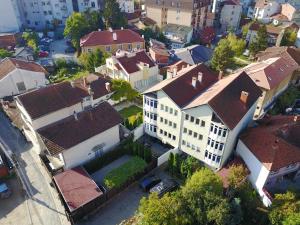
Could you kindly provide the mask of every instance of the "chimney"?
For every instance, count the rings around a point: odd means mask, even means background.
[[[111,92],[111,84],[108,82],[106,82],[105,85],[107,91],[110,92]]]
[[[144,35],[142,35],[143,40],[144,39]]]
[[[202,72],[198,72],[198,80],[201,84],[202,83],[203,75],[203,73]]]
[[[221,80],[223,77],[223,71],[220,71],[219,73],[218,80]]]
[[[242,91],[240,96],[240,100],[245,104],[247,104],[247,100],[248,100],[249,93],[245,91]]]
[[[123,26],[122,28],[121,26],[121,30],[124,30]]]
[[[109,32],[113,32],[113,30],[110,26],[109,28]]]
[[[173,76],[172,77],[178,76],[177,75],[177,67],[174,67],[173,70]]]
[[[74,81],[70,81],[71,87],[74,88],[75,86],[75,82]]]
[[[74,110],[73,114],[76,121],[78,121],[78,118],[76,110],[75,112]]]
[[[93,92],[91,87],[88,87],[88,92],[91,97],[94,93],[95,92]]]
[[[83,79],[83,86],[86,87],[87,87],[87,82],[86,77],[81,78]]]
[[[116,41],[117,41],[117,33],[115,31],[113,34],[113,40]]]
[[[101,29],[98,29],[98,31],[101,31]]]
[[[298,118],[297,114],[295,117],[294,115],[294,122],[297,122]]]
[[[192,85],[195,89],[196,87],[197,78],[196,77],[192,77]]]

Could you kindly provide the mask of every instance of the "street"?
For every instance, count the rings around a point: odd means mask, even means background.
[[[5,201],[12,200],[10,203],[15,205],[14,210],[2,217],[3,212],[7,211],[6,207],[10,207],[9,204],[1,204],[0,213],[0,224],[15,224],[16,219],[14,215],[21,215],[18,219],[18,224],[23,225],[31,224],[42,225],[62,225],[69,224],[65,215],[64,208],[61,204],[55,190],[49,184],[51,180],[42,166],[39,157],[34,148],[36,148],[25,141],[19,130],[13,127],[7,117],[0,111],[0,147],[8,151],[13,152],[17,160],[19,167],[18,171],[27,193],[23,202],[18,198],[17,202],[13,202],[15,198],[13,196]],[[13,190],[13,195],[18,194],[18,190]],[[21,183],[18,188],[21,188]],[[18,212],[15,210],[21,210]]]

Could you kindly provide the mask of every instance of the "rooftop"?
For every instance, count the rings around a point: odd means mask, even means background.
[[[120,30],[116,30],[94,31],[86,35],[80,39],[80,45],[81,47],[92,46],[103,45],[122,44],[127,43],[144,42],[144,39],[137,33],[129,29],[122,29]],[[113,38],[114,34],[116,35],[116,39]]]
[[[104,102],[93,108],[75,114],[42,128],[37,131],[40,135],[46,146],[48,150],[51,155],[55,155],[74,146],[115,126],[121,123],[122,119],[118,112],[107,102]]]
[[[100,196],[104,194],[103,193],[96,184],[89,176],[85,170],[81,166],[73,169],[67,170],[54,176],[53,178],[70,212],[72,212]]]
[[[184,42],[184,44],[187,40],[187,37],[189,33],[193,31],[193,28],[189,26],[186,26],[174,24],[168,24],[163,27],[162,26],[162,31],[166,36],[168,38],[172,40],[170,41]]]
[[[292,116],[283,116],[279,115],[264,119],[260,122],[258,127],[249,128],[242,134],[240,138],[242,141],[261,163],[263,163],[266,168],[271,171],[276,171],[282,168],[290,165],[296,163],[300,163],[300,141],[299,137],[300,131],[300,122],[299,118]]]

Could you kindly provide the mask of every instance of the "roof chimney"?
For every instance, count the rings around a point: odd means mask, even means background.
[[[201,84],[202,83],[203,75],[203,73],[202,72],[198,72],[198,80]]]
[[[86,77],[81,78],[83,79],[83,86],[86,87],[87,87],[87,82]]]
[[[107,91],[110,92],[111,92],[111,84],[108,82],[106,82],[105,85]]]
[[[242,91],[240,96],[240,100],[245,104],[247,104],[247,100],[248,100],[249,93],[245,91]]]
[[[117,33],[115,31],[113,34],[113,40],[116,41],[117,39]]]
[[[73,89],[75,86],[75,82],[74,81],[70,81],[70,84]]]
[[[192,77],[192,85],[195,89],[196,87],[197,78],[196,77]]]
[[[174,67],[173,70],[173,76],[172,77],[178,76],[177,75],[177,67]]]
[[[121,26],[121,30],[124,30],[123,26],[122,28]]]
[[[101,30],[99,27],[98,31],[102,31]]]
[[[76,121],[78,121],[78,116],[76,111],[74,111],[73,114]]]
[[[88,87],[88,92],[90,96],[91,94],[91,97],[94,93],[91,87]]]
[[[223,77],[223,71],[220,71],[219,74],[218,78],[220,81]]]
[[[113,32],[113,30],[110,26],[109,28],[109,32]]]
[[[298,118],[297,114],[295,117],[294,115],[294,122],[297,122]]]

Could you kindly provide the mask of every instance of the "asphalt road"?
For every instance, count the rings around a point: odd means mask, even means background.
[[[64,209],[59,200],[56,191],[49,186],[50,179],[41,164],[35,149],[36,147],[26,142],[19,130],[13,127],[7,117],[0,111],[0,147],[4,148],[5,150],[13,153],[18,163],[18,171],[27,193],[27,200],[18,204],[25,204],[27,211],[22,214],[22,217],[18,218],[18,225],[25,225],[30,224],[39,225],[60,225],[69,224],[64,213]],[[16,218],[10,218],[10,216],[15,217],[9,213],[5,217],[5,223],[0,217],[0,224],[10,224],[15,224]],[[4,206],[1,205],[0,211]]]

